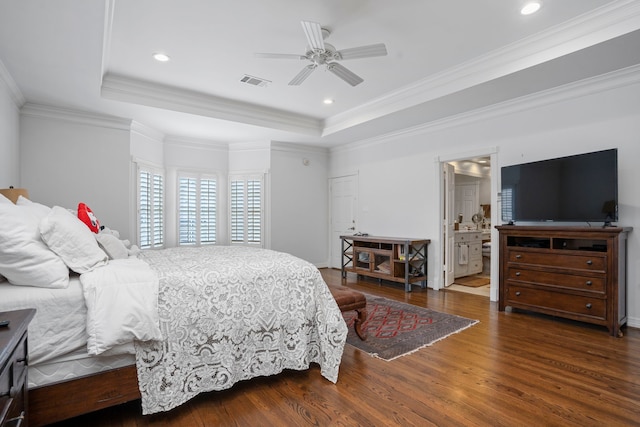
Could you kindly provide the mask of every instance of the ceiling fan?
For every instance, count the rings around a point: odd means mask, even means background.
[[[308,21],[301,21],[304,32],[308,42],[308,47],[305,55],[291,54],[265,53],[255,53],[256,57],[263,58],[290,59],[307,60],[312,63],[303,68],[289,83],[289,85],[300,85],[319,65],[325,65],[327,70],[331,72],[352,86],[355,86],[363,82],[363,79],[336,61],[388,55],[385,45],[381,43],[346,49],[338,51],[330,44],[324,42],[324,39],[329,36],[330,30],[321,27],[319,23]]]

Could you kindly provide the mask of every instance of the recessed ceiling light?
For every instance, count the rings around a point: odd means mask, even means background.
[[[528,15],[532,14],[536,12],[540,9],[541,5],[541,1],[532,1],[525,4],[520,11],[522,15]]]
[[[323,102],[324,104],[329,105],[334,103],[334,100],[332,99],[325,99]]]
[[[170,57],[166,54],[158,52],[152,55],[154,59],[160,62],[168,62],[170,59]]]

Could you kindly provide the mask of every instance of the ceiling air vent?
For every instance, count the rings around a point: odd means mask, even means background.
[[[266,87],[269,83],[270,85],[271,81],[253,76],[247,75],[245,74],[240,80],[241,82],[249,84],[255,86]]]

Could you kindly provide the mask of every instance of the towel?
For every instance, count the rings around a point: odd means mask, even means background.
[[[460,244],[459,247],[458,260],[458,264],[463,265],[467,265],[468,263],[469,248],[467,244]]]

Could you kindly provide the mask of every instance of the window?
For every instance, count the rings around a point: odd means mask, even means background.
[[[216,244],[217,228],[217,181],[215,177],[192,176],[179,176],[178,181],[178,244],[185,245]]]
[[[159,248],[164,246],[164,176],[162,171],[142,166],[138,166],[138,211],[139,247],[142,249]]]
[[[230,239],[232,244],[240,244],[263,245],[263,179],[261,176],[239,177],[230,176],[230,181]]]
[[[513,188],[503,188],[501,194],[501,206],[502,222],[508,222],[513,221],[514,207],[514,198],[513,200],[514,193]]]

